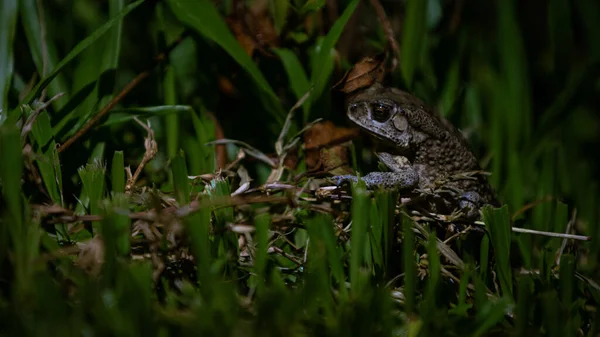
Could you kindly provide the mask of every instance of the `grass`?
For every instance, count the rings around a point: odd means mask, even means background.
[[[219,1],[197,0],[74,2],[0,0],[0,335],[259,335],[376,336],[498,335],[599,336],[598,320],[600,238],[596,147],[600,144],[597,102],[600,55],[600,6],[594,1],[554,1],[530,7],[515,1],[480,2],[432,1],[384,2],[384,9],[399,44],[398,66],[389,75],[391,85],[412,91],[463,130],[504,204],[499,208],[484,208],[480,222],[466,222],[447,214],[428,214],[412,203],[397,203],[408,195],[387,191],[367,192],[360,182],[341,195],[318,185],[324,171],[354,168],[363,174],[378,169],[366,139],[356,138],[348,146],[343,94],[330,88],[362,57],[384,53],[389,37],[374,8],[378,1]],[[586,241],[544,236],[541,232],[568,233],[592,238]],[[338,126],[319,125],[323,131],[308,138],[309,128],[320,117]],[[512,231],[513,227],[528,229],[537,234]]]

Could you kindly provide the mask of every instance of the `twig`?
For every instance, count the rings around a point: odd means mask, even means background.
[[[560,266],[560,260],[562,256],[567,243],[568,238],[564,238],[562,241],[561,246],[556,256],[555,263],[558,266]],[[568,234],[571,230],[575,223],[577,214],[577,209],[574,209],[572,213],[571,218],[567,224],[567,229],[566,227],[565,233]]]
[[[398,64],[401,54],[400,49],[394,34],[393,29],[390,22],[387,17],[383,8],[379,0],[370,0],[371,4],[375,10],[384,30],[385,34],[392,49],[393,53],[392,61],[392,65],[390,71],[394,71]]]
[[[198,211],[203,208],[210,207],[218,208],[235,206],[258,203],[274,203],[272,204],[294,202],[290,197],[274,196],[260,196],[251,198],[237,197],[222,197],[209,199],[195,200],[190,203],[177,208],[173,207],[160,210],[162,214],[171,214],[176,218],[183,218]],[[104,218],[100,215],[76,215],[70,210],[57,205],[51,206],[36,206],[43,216],[56,215],[53,219],[48,221],[48,223],[63,223],[87,221],[100,221]],[[131,219],[137,220],[156,221],[159,215],[153,210],[141,212],[131,212],[126,215]]]
[[[580,240],[583,241],[587,241],[591,240],[591,237],[587,236],[579,235],[567,234],[551,232],[540,231],[522,228],[514,227],[512,227],[512,231],[515,232],[521,233],[534,234],[552,237]]]
[[[127,84],[118,95],[117,95],[85,125],[74,135],[58,148],[59,153],[63,152],[80,138],[88,131],[126,96],[141,82],[148,77],[156,66],[166,60],[169,53],[177,46],[178,46],[189,33],[186,31],[161,53],[155,57],[152,66],[138,75]]]
[[[125,189],[128,194],[136,182],[143,169],[148,162],[155,156],[158,151],[158,147],[154,137],[154,133],[150,126],[150,122],[147,120],[147,125],[143,123],[135,116],[134,120],[147,130],[148,135],[145,139],[145,151],[144,155],[133,176],[129,178],[130,171],[128,171],[128,180]]]

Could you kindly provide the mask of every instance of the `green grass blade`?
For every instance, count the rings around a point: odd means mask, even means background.
[[[224,49],[250,76],[256,85],[260,92],[260,99],[268,110],[279,124],[283,123],[285,115],[279,100],[271,87],[257,66],[234,37],[221,16],[215,7],[214,4],[207,0],[167,0],[168,3],[173,12],[180,21],[186,25],[192,28],[200,34],[213,41]]]
[[[111,172],[111,190],[116,193],[125,193],[125,174],[124,159],[124,155],[123,151],[115,151],[113,155],[112,161]]]
[[[82,182],[83,188],[81,200],[84,201],[87,199],[87,204],[89,207],[90,214],[99,214],[100,208],[100,202],[104,196],[105,186],[105,182],[104,178],[105,172],[105,167],[98,161],[94,161],[94,162],[86,164],[86,166],[78,169],[78,173]],[[95,235],[99,225],[98,222],[93,222],[92,224],[94,231]]]
[[[187,169],[184,157],[182,152],[172,160],[172,169],[173,181],[175,192],[175,198],[180,205],[182,206],[190,202],[190,189],[189,185]]]
[[[179,137],[180,133],[179,124],[179,117],[175,114],[170,114],[165,116],[165,122],[167,150],[167,156],[171,158],[175,156],[179,147]],[[177,100],[175,70],[172,66],[167,66],[163,80],[164,100],[166,104],[174,106],[177,102]]]
[[[402,219],[401,223],[403,234],[402,246],[404,271],[404,286],[405,306],[407,314],[414,314],[416,309],[417,279],[417,268],[415,260],[415,236],[412,229],[413,225],[413,221],[409,216],[402,214]]]
[[[118,20],[109,30],[108,34],[100,40],[104,42],[96,45],[97,48],[102,48],[94,58],[98,58],[100,68],[88,73],[96,78],[100,75],[97,84],[97,107],[104,107],[112,100],[116,77],[115,72],[118,66],[121,48],[121,40],[123,20]],[[109,12],[110,18],[118,17],[123,10],[124,6],[124,0],[109,0]],[[93,110],[81,111],[86,121]],[[94,56],[88,55],[89,59]],[[82,126],[79,124],[77,129]],[[103,76],[105,74],[108,76]]]
[[[269,0],[269,9],[271,14],[273,18],[275,29],[277,33],[280,33],[286,22],[288,12],[290,4],[290,0]]]
[[[436,303],[438,296],[439,282],[441,271],[441,263],[437,248],[437,238],[434,231],[429,234],[428,241],[426,242],[428,267],[428,279],[424,295],[420,307],[420,316],[422,317],[424,326],[426,330],[431,326],[435,326],[434,321],[440,319],[437,314],[437,308]]]
[[[488,301],[481,310],[478,311],[476,318],[476,322],[477,328],[473,335],[474,336],[482,336],[501,321],[503,320],[506,314],[512,310],[513,304],[511,300],[503,297],[495,301]]]
[[[127,213],[129,212],[128,196],[123,193],[113,193],[111,200],[104,200],[102,212],[103,213],[102,228],[102,234],[106,249],[105,254],[107,261],[113,261],[118,257],[128,256],[130,249],[130,235],[131,231],[130,226],[131,221]]]
[[[46,111],[42,111],[36,119],[32,128],[32,133],[37,143],[39,152],[36,161],[45,186],[50,197],[53,202],[60,205],[63,205],[62,194],[62,177],[56,144],[53,138],[53,132],[50,123],[50,119]]]
[[[234,213],[233,207],[221,207],[213,210],[214,220],[213,224],[215,232],[220,234],[215,236],[215,244],[218,250],[218,256],[222,256],[226,255],[228,261],[232,262],[229,266],[229,272],[233,272],[234,269],[233,262],[236,261],[239,255],[239,248],[237,235],[227,229],[228,225],[234,222]],[[230,184],[226,178],[215,178],[205,188],[210,199],[215,200],[230,197],[231,193]]]
[[[273,51],[280,59],[288,76],[288,82],[297,100],[300,100],[310,88],[310,83],[302,65],[293,51],[285,48],[274,48]],[[304,117],[303,121],[305,124],[308,120],[308,113],[310,109],[309,104],[303,104]]]
[[[257,216],[255,219],[256,234],[254,238],[257,241],[256,246],[254,267],[254,271],[257,278],[258,285],[260,290],[264,287],[266,278],[267,252],[269,242],[269,229],[271,222],[270,214],[264,213]]]
[[[400,60],[400,67],[405,82],[409,88],[412,87],[413,80],[422,58],[423,50],[426,34],[426,22],[428,1],[414,0],[409,0],[407,4],[405,19],[401,44],[402,56]]]
[[[20,6],[21,20],[30,50],[39,76],[38,78],[44,78],[50,70],[54,69],[58,61],[58,54],[54,43],[51,38],[52,31],[48,23],[50,19],[49,7],[46,2],[33,0],[21,0]],[[57,74],[55,80],[48,84],[48,90],[50,95],[55,95],[59,93],[65,93],[68,98],[69,87],[65,78],[62,74]],[[53,107],[58,108],[62,107],[65,97],[63,99],[54,101]],[[42,13],[37,12],[40,9],[44,11],[44,20],[42,21]],[[46,63],[46,69],[44,74],[44,58]],[[38,97],[39,93],[32,97],[32,99]],[[43,8],[38,8],[39,3]],[[28,101],[24,103],[32,103]]]
[[[0,127],[0,159],[0,179],[2,182],[2,190],[5,215],[9,221],[6,223],[12,223],[8,230],[20,230],[23,225],[23,214],[21,194],[21,176],[23,168],[21,140],[19,130],[13,126],[4,125]],[[0,226],[5,228],[5,225]]]
[[[317,237],[324,243],[326,250],[331,271],[332,274],[339,288],[340,296],[342,299],[346,299],[348,295],[346,284],[346,278],[344,271],[341,248],[337,244],[337,239],[333,230],[333,220],[330,216],[320,215],[315,219],[315,223],[319,223],[318,227],[320,230],[320,234],[313,235],[312,238]]]
[[[105,34],[124,17],[130,12],[141,4],[145,0],[139,0],[129,5],[115,17],[111,19],[93,33],[77,44],[56,66],[43,80],[39,82],[23,100],[21,104],[31,103],[34,98],[38,97],[43,89],[62,71],[64,67],[80,54],[83,51],[96,42],[101,37]]]
[[[192,173],[196,174],[211,173],[216,169],[216,160],[214,147],[206,145],[208,143],[215,140],[216,134],[215,126],[214,122],[203,113],[196,113],[195,110],[192,114],[192,121],[198,146],[195,150],[194,155],[200,164],[200,170]]]
[[[330,274],[327,265],[327,245],[322,234],[320,227],[330,225],[327,217],[319,215],[308,219],[305,224],[310,240],[308,245],[306,273],[305,280],[306,284],[303,289],[304,295],[310,298],[319,299],[308,304],[307,311],[313,313],[325,307],[327,311],[331,308],[332,303]],[[347,286],[344,281],[340,286],[342,288]]]
[[[13,0],[1,0],[0,3],[0,110],[2,111],[0,114],[0,124],[3,120],[3,116],[8,110],[8,95],[11,85],[14,62],[13,46],[15,33],[19,1]]]
[[[370,209],[371,203],[369,195],[367,194],[366,187],[363,181],[359,180],[358,184],[353,185],[352,196],[352,221],[351,244],[350,269],[351,293],[355,296],[359,296],[363,288],[367,286],[368,277],[371,273],[365,270],[366,256],[367,242],[370,214]]]
[[[501,208],[495,209],[489,206],[483,207],[483,218],[490,235],[496,261],[496,269],[501,289],[504,297],[512,298],[513,294],[513,287],[512,272],[510,260],[511,230],[511,225],[507,207],[506,205]]]
[[[188,217],[184,220],[187,230],[190,236],[191,249],[196,261],[198,278],[204,292],[209,292],[211,291],[210,287],[212,276],[210,269],[212,258],[210,237],[209,239],[211,211],[207,208],[201,208],[198,212]]]
[[[360,0],[352,0],[345,9],[341,16],[335,22],[325,37],[320,45],[314,61],[314,67],[311,73],[311,84],[313,88],[310,99],[311,104],[309,105],[313,106],[321,96],[323,93],[333,70],[333,54],[335,46],[341,35],[346,24],[354,12]]]

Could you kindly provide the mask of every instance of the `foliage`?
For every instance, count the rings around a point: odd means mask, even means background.
[[[358,335],[598,335],[599,265],[598,159],[592,154],[600,144],[598,107],[600,58],[600,4],[593,0],[544,2],[407,0],[382,2],[400,47],[399,65],[390,75],[390,84],[410,91],[431,104],[465,133],[505,206],[483,209],[483,222],[464,223],[448,215],[425,214],[398,201],[398,194],[386,191],[367,192],[361,184],[354,185],[350,194],[327,194],[314,170],[315,148],[309,134],[328,142],[342,137],[346,129],[313,124],[318,118],[345,124],[343,94],[331,88],[359,58],[389,52],[385,24],[374,8],[378,1],[272,0],[58,1],[0,0],[0,335],[315,335],[339,336]],[[366,173],[377,168],[366,141],[355,137],[353,145],[315,151],[325,163],[343,161],[345,151],[353,153],[354,168]],[[513,231],[513,226],[538,232],[573,233],[593,238],[585,242]],[[108,111],[88,130],[85,126],[102,110]]]

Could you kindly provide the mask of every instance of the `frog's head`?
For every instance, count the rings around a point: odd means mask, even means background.
[[[375,85],[364,92],[356,96],[349,104],[347,111],[347,115],[351,121],[367,131],[381,141],[400,150],[405,150],[409,149],[415,133],[410,124],[407,118],[406,109],[410,108],[405,101],[404,92],[385,88],[380,85]]]

